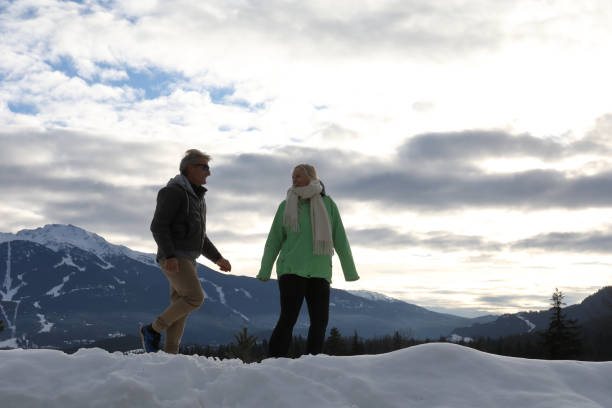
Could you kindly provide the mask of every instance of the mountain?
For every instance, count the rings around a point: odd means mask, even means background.
[[[537,331],[544,331],[548,328],[552,313],[552,309],[542,311],[537,311],[521,312],[513,314],[505,314],[492,321],[483,323],[474,323],[468,326],[456,328],[452,333],[459,337],[472,338],[485,337],[496,338],[518,334],[529,333]],[[576,319],[580,325],[596,321],[605,321],[609,322],[612,317],[612,286],[607,286],[586,298],[579,304],[568,306],[563,309],[568,319]]]
[[[168,283],[156,264],[154,255],[135,252],[126,247],[111,244],[98,235],[72,225],[47,225],[33,230],[24,230],[14,234],[0,233],[0,319],[4,320],[5,331],[0,332],[0,347],[73,347],[111,338],[135,335],[140,324],[151,322],[168,304]],[[231,342],[234,334],[244,326],[260,338],[268,338],[279,314],[279,296],[276,281],[264,283],[254,278],[220,273],[198,263],[197,270],[207,299],[201,309],[190,315],[183,339],[183,343],[216,344]],[[470,325],[477,320],[433,312],[418,306],[370,292],[353,294],[343,290],[331,289],[329,327],[336,327],[346,336],[356,331],[364,338],[391,334],[395,331],[407,332],[418,338],[437,338],[448,335],[453,328]],[[308,322],[305,306],[295,328],[295,334],[306,334]]]

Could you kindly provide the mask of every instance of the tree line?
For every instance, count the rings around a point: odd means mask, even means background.
[[[612,361],[612,313],[607,317],[587,322],[581,326],[574,320],[568,319],[563,310],[564,293],[556,289],[551,298],[552,312],[548,328],[543,331],[496,338],[481,338],[455,343],[489,353],[515,357],[543,359],[567,359],[589,361]],[[343,336],[337,328],[333,327],[325,341],[323,354],[343,356],[385,353],[421,344],[433,342],[447,342],[446,338],[418,340],[413,337],[410,331],[404,332],[397,331],[392,334],[364,340],[356,331],[351,336]],[[229,358],[240,358],[244,363],[259,362],[267,357],[268,344],[266,339],[259,341],[256,337],[249,334],[246,327],[240,332],[234,335],[234,342],[228,345],[214,346],[186,345],[181,347],[180,353],[191,355],[195,354],[222,359]],[[300,335],[293,337],[288,357],[297,358],[304,354],[306,349],[306,339]]]

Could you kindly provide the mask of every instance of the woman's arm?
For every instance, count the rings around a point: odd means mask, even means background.
[[[269,280],[274,262],[279,254],[282,244],[285,238],[284,236],[283,217],[285,202],[283,201],[279,206],[276,213],[266,241],[263,257],[262,257],[260,270],[256,277],[261,280],[265,281]]]
[[[333,200],[330,199],[330,217],[334,244],[334,248],[340,260],[344,276],[346,281],[355,281],[359,279],[359,275],[357,273],[348,239],[337,207]]]

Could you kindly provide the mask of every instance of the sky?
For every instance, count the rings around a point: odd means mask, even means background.
[[[333,408],[378,407],[446,407],[503,408],[520,406],[550,408],[558,407],[607,408],[610,400],[609,379],[612,372],[612,362],[552,361],[515,358],[492,355],[450,343],[429,343],[385,354],[342,357],[325,355],[303,356],[298,359],[265,359],[260,363],[244,364],[238,359],[217,360],[199,356],[171,355],[163,353],[135,354],[110,353],[98,348],[82,349],[71,355],[55,350],[12,350],[0,351],[3,363],[0,367],[0,399],[11,407],[47,408],[116,407],[130,406],[159,408],[226,407],[297,407],[320,406]]]
[[[212,155],[207,197],[209,237],[233,266],[233,274],[256,276],[271,221],[291,182],[291,172],[296,163],[312,163],[340,210],[361,279],[344,283],[338,259],[334,257],[334,288],[375,291],[435,310],[468,316],[545,309],[556,287],[563,291],[570,305],[612,282],[612,80],[612,3],[607,0],[533,0],[289,1],[172,1],[106,1],[0,0],[0,232],[13,232],[52,223],[73,224],[139,251],[156,252],[149,229],[157,191],[176,174],[184,151],[195,147]]]

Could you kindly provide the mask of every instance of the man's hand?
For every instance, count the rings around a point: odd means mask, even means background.
[[[166,273],[171,274],[177,274],[179,270],[179,266],[177,258],[169,258],[165,260],[165,264],[163,268]]]
[[[226,259],[224,258],[220,258],[216,263],[220,268],[222,272],[230,272],[231,270],[231,266],[230,262]]]

